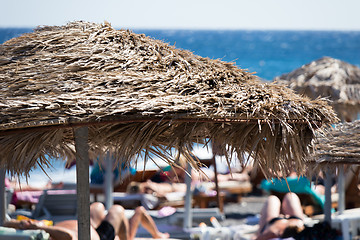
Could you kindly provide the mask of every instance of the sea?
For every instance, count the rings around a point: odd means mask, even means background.
[[[326,56],[338,59],[360,67],[360,31],[303,31],[237,30],[154,30],[134,29],[133,32],[144,34],[153,38],[161,40],[178,48],[188,50],[200,56],[232,62],[239,67],[254,73],[261,79],[265,81],[272,81],[275,77],[293,70],[322,57]],[[53,160],[53,167],[46,169],[48,176],[38,168],[32,171],[28,180],[30,184],[45,184],[50,180],[54,182],[62,181],[67,182],[76,182],[75,168],[65,169],[63,161]],[[33,31],[31,28],[0,28],[0,43],[25,33]],[[209,154],[202,149],[199,154]]]

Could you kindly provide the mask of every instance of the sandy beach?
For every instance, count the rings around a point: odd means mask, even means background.
[[[266,196],[253,195],[249,195],[243,197],[241,202],[237,203],[226,203],[224,207],[225,219],[225,220],[221,222],[222,226],[233,226],[245,223],[248,219],[249,222],[257,216],[259,216],[259,214],[264,203],[266,199]]]

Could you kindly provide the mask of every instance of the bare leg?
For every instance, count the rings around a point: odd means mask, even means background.
[[[141,223],[144,228],[151,234],[153,238],[160,238],[164,239],[165,238],[169,238],[169,234],[167,233],[161,233],[156,226],[155,222],[154,221],[151,217],[146,211],[144,207],[140,206],[135,209],[135,213],[133,216],[130,220],[130,240],[134,239],[140,223]]]
[[[93,229],[97,229],[101,223],[105,218],[106,216],[105,212],[105,208],[103,204],[98,202],[97,202],[90,204],[90,215],[91,225],[95,228]]]
[[[231,173],[227,174],[218,174],[218,180],[221,181],[232,181],[230,180],[237,181],[245,181],[249,180],[250,177],[249,176],[247,173]]]
[[[129,222],[125,215],[125,211],[123,207],[119,205],[113,205],[109,210],[107,216],[106,214],[105,220],[109,222],[114,227],[115,231],[115,235],[119,237],[122,240],[126,240],[131,239],[129,233]]]
[[[284,215],[295,216],[300,217],[298,218],[304,219],[304,216],[299,197],[294,193],[288,193],[284,196],[282,206],[282,211]]]
[[[144,189],[143,192],[151,194],[155,192],[158,197],[165,197],[166,194],[174,191],[173,186],[171,183],[161,182],[163,183],[157,183],[149,180],[146,182],[141,184],[141,189]]]
[[[273,195],[270,195],[264,205],[261,211],[261,216],[259,222],[259,230],[258,234],[260,234],[260,231],[262,231],[264,227],[268,222],[269,221],[274,218],[279,217],[280,213],[281,206],[281,202],[279,198]]]

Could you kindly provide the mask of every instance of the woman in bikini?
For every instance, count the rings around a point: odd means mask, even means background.
[[[282,203],[279,198],[273,195],[269,196],[261,212],[261,216],[259,222],[259,230],[257,234],[256,240],[263,240],[281,237],[284,238],[293,236],[300,232],[304,229],[304,221],[303,223],[304,216],[299,197],[294,193],[287,193],[284,197]]]
[[[133,216],[129,219],[125,218],[124,208],[119,205],[114,205],[106,212],[103,203],[96,202],[91,204],[90,208],[91,232],[91,236],[90,240],[122,240],[124,239],[131,240],[135,239],[138,228],[140,224],[151,234],[153,238],[162,239],[169,238],[169,234],[160,232],[157,227],[154,221],[142,206],[136,208]],[[23,230],[28,229],[36,229],[43,230],[48,233],[49,233],[52,240],[78,240],[77,227],[77,220],[69,220],[60,222],[52,226],[47,226],[42,223],[44,222],[33,220],[11,220],[4,223],[4,226]]]

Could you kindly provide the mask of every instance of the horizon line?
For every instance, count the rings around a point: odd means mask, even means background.
[[[166,27],[138,27],[120,26],[116,26],[111,24],[114,29],[121,30],[131,30],[135,31],[139,30],[160,31],[305,31],[312,32],[310,31],[329,32],[360,32],[360,29],[344,28],[336,28],[332,29],[322,28],[209,28],[203,27],[205,28],[189,27],[190,28],[182,27],[172,27],[174,28]],[[45,25],[29,26],[22,26],[14,25],[12,26],[0,25],[0,29],[33,29],[33,30],[39,27],[48,26],[64,26],[62,25],[51,25],[43,24]]]

